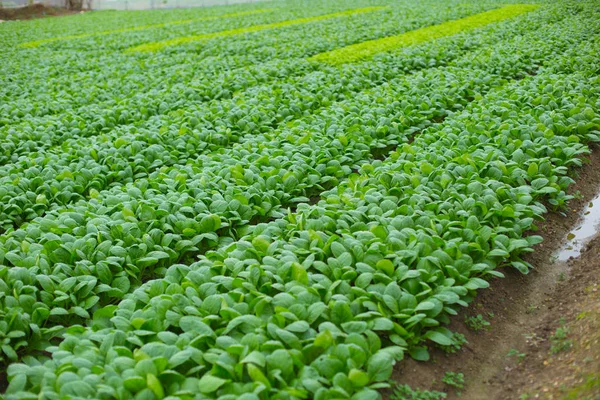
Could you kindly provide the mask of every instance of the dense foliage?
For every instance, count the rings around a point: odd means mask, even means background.
[[[452,333],[443,326],[506,266],[527,273],[531,266],[521,258],[542,238],[528,233],[550,208],[562,208],[571,197],[566,192],[590,142],[600,141],[599,8],[594,2],[560,2],[507,6],[498,2],[350,0],[312,3],[289,1],[203,9],[122,13],[106,12],[0,25],[6,72],[0,76],[0,360],[9,382],[5,398],[192,399],[378,399],[396,362],[407,356],[427,361],[429,345],[452,345]],[[346,49],[371,41],[383,44],[358,58],[349,57]]]

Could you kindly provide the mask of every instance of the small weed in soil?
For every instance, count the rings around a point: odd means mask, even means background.
[[[527,354],[526,353],[522,353],[515,349],[511,349],[507,355],[507,357],[516,357],[516,358],[519,363],[522,362],[525,358]]]
[[[442,379],[442,382],[457,389],[463,389],[464,387],[464,375],[463,373],[455,372],[448,372],[447,371]]]
[[[390,397],[390,400],[435,400],[446,399],[447,395],[446,393],[442,392],[425,390],[423,391],[416,389],[412,389],[409,385],[403,384],[405,385],[396,385]]]
[[[453,354],[460,350],[464,345],[468,343],[466,337],[462,334],[457,332],[453,333],[451,340],[453,344],[445,346],[443,345],[438,345],[439,348],[443,351],[448,354]]]
[[[560,326],[550,338],[551,342],[550,354],[555,354],[570,349],[572,346],[572,341],[566,338],[570,330],[564,326]]]
[[[477,332],[480,331],[485,330],[489,330],[491,326],[490,322],[484,319],[484,317],[480,314],[478,314],[478,315],[474,317],[473,316],[465,318],[465,323],[473,330]]]

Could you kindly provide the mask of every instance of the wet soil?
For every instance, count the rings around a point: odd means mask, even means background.
[[[572,185],[570,192],[576,195],[565,212],[550,212],[534,233],[545,238],[526,259],[535,268],[526,276],[511,268],[504,268],[505,279],[493,279],[489,289],[483,290],[465,312],[453,318],[449,328],[464,335],[468,343],[454,354],[447,354],[438,348],[430,347],[431,360],[427,362],[407,360],[397,364],[392,379],[398,383],[410,385],[414,389],[445,391],[448,399],[485,400],[531,399],[535,398],[560,399],[564,398],[600,400],[600,297],[598,293],[600,281],[600,236],[583,245],[580,258],[559,261],[565,253],[560,253],[574,240],[569,234],[581,222],[581,216],[600,190],[600,147],[596,146],[582,168],[575,171],[576,184]],[[464,373],[464,388],[460,389],[445,384],[441,381],[447,371]],[[476,331],[466,323],[466,318],[479,316],[489,322],[490,326]],[[571,343],[550,356],[550,348],[558,343],[555,336],[557,328],[563,329],[559,333],[567,332],[563,341]]]
[[[74,11],[59,7],[48,7],[41,4],[34,4],[34,5],[18,8],[0,8],[0,20],[6,21],[9,20],[23,20],[56,16],[69,15],[79,13],[79,11]]]
[[[547,311],[542,320],[518,345],[520,354],[524,354],[521,361],[513,359],[513,365],[506,367],[504,373],[499,374],[493,382],[495,386],[502,385],[503,389],[498,392],[497,399],[541,399],[594,400],[600,399],[600,237],[596,237],[587,246],[579,259],[573,260],[570,266],[570,278],[558,285],[552,297],[545,302]]]

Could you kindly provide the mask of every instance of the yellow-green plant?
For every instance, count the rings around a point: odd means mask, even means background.
[[[366,8],[353,9],[340,12],[311,17],[302,18],[267,24],[258,25],[204,34],[191,36],[181,37],[163,41],[149,43],[131,48],[126,52],[147,52],[156,51],[169,46],[181,45],[187,43],[216,38],[232,36],[266,30],[320,21],[335,18],[360,14],[381,10],[386,7],[364,7]]]
[[[523,4],[509,5],[501,8],[470,16],[465,18],[419,29],[395,36],[363,42],[338,49],[318,54],[312,57],[310,60],[332,64],[338,64],[352,62],[370,57],[379,53],[413,45],[447,36],[453,35],[464,31],[473,29],[520,15],[537,9],[539,5]]]

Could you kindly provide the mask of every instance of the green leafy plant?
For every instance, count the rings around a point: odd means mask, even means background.
[[[549,350],[550,354],[554,354],[565,351],[569,350],[573,344],[572,340],[568,339],[569,330],[567,326],[562,326],[556,329],[555,333],[550,336],[551,346]]]
[[[480,331],[484,330],[488,330],[492,327],[491,326],[490,322],[486,320],[485,319],[481,314],[476,315],[478,316],[470,316],[465,318],[465,323],[466,323],[468,327],[477,332]]]
[[[447,394],[442,392],[423,390],[413,389],[408,385],[396,385],[390,397],[391,400],[436,400],[445,399],[447,396]]]
[[[442,379],[442,382],[456,389],[463,389],[464,387],[464,374],[462,373],[452,372],[448,371],[448,373],[447,371]]]
[[[504,7],[464,18],[460,20],[450,21],[443,24],[427,27],[405,33],[397,36],[393,36],[352,45],[339,49],[313,56],[311,60],[322,62],[326,62],[334,64],[340,63],[351,62],[371,57],[379,52],[388,51],[401,47],[417,44],[423,41],[428,41],[433,39],[451,35],[467,30],[473,29],[488,24],[496,22],[535,10],[539,6],[533,5],[509,5]]]
[[[522,353],[515,349],[512,349],[508,352],[507,357],[515,357],[519,363],[523,361],[527,355],[526,353]]]
[[[250,12],[259,6],[248,4],[198,10],[164,10],[159,21],[154,13],[85,13],[80,24],[46,19],[22,29],[21,23],[2,24],[3,73],[0,77],[0,363],[8,378],[7,400],[30,398],[205,398],[209,399],[330,398],[376,399],[389,384],[394,364],[406,356],[425,361],[432,344],[453,351],[463,340],[444,326],[508,267],[527,273],[532,267],[523,259],[542,238],[528,233],[548,210],[569,201],[570,175],[599,137],[597,57],[598,4],[586,1],[575,14],[563,0],[503,21],[380,54],[366,61],[334,66],[309,60],[315,54],[479,15],[495,7],[495,2],[470,2],[449,9],[431,1],[402,4],[384,0],[376,11],[367,0],[343,3],[326,0],[309,7],[292,0],[275,13]],[[165,50],[149,54],[124,51],[144,45]],[[182,23],[182,12],[202,25]],[[32,47],[17,45],[61,37]],[[473,322],[484,328],[487,322],[479,315]],[[457,386],[464,377],[447,377]]]
[[[451,339],[451,345],[437,345],[446,353],[451,354],[455,353],[461,349],[464,345],[468,343],[467,338],[462,334],[457,332],[453,332]]]
[[[219,38],[244,34],[268,29],[272,29],[301,24],[336,18],[369,12],[377,11],[382,9],[382,7],[367,7],[359,9],[350,10],[329,14],[311,17],[297,19],[261,25],[256,25],[248,27],[238,28],[224,31],[191,36],[182,37],[159,42],[149,43],[128,49],[128,52],[147,52],[156,51],[169,46],[180,45],[186,43],[216,38]]]

